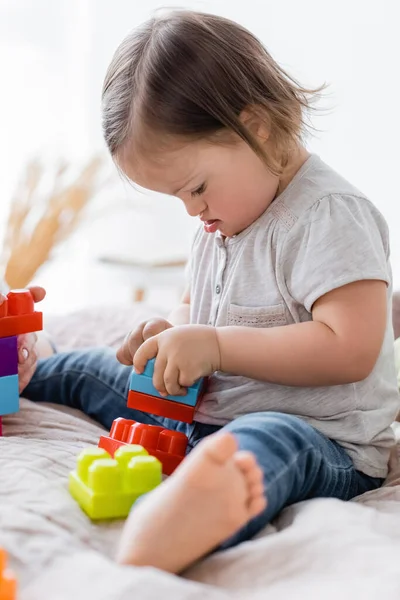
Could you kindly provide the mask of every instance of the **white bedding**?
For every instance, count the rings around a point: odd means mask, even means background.
[[[96,444],[102,429],[71,411],[62,413],[56,407],[21,401],[21,412],[4,419],[5,437],[0,438],[0,545],[8,550],[12,566],[19,580],[21,600],[107,600],[153,599],[170,598],[176,600],[206,599],[215,600],[232,598],[277,600],[375,598],[380,596],[386,600],[400,600],[400,473],[398,453],[394,453],[389,480],[383,488],[347,503],[326,499],[308,501],[288,509],[256,539],[224,553],[213,555],[192,568],[182,577],[171,576],[149,568],[118,567],[112,560],[122,522],[91,524],[67,492],[67,476],[80,449],[91,444]],[[104,335],[100,341],[108,341]]]

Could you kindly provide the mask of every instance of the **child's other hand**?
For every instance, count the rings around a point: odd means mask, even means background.
[[[36,349],[36,345],[38,338],[36,333],[31,333],[18,336],[18,365],[19,387],[19,393],[21,394],[31,380],[36,369],[38,357]],[[42,301],[46,295],[44,288],[38,286],[34,286],[29,288],[35,303]]]
[[[29,383],[36,369],[37,361],[36,345],[37,339],[36,333],[30,333],[18,336],[17,344],[18,352],[18,365],[19,387],[19,392],[21,393]],[[27,289],[31,291],[34,301],[35,302],[39,302],[44,299],[46,292],[42,287],[35,286]],[[6,298],[0,294],[0,306]]]
[[[28,288],[30,291],[33,297],[34,302],[36,303],[41,301],[45,298],[46,294],[46,292],[44,288],[37,286],[33,286]]]
[[[127,335],[122,345],[118,350],[116,355],[119,362],[125,365],[133,365],[133,358],[139,347],[148,339],[174,326],[171,323],[162,318],[155,318],[150,320],[144,321],[141,323]]]
[[[142,373],[149,359],[156,357],[153,380],[153,385],[161,395],[185,395],[187,387],[191,386],[200,378],[211,374],[220,368],[220,354],[217,333],[214,327],[199,325],[182,325],[167,330],[149,339],[142,344],[134,356],[133,364],[136,372]]]
[[[18,366],[19,388],[19,393],[21,394],[31,380],[36,369],[38,357],[36,350],[37,335],[35,332],[18,336],[17,344],[18,352]]]

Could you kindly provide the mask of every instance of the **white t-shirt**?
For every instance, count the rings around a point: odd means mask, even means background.
[[[273,411],[295,415],[305,420],[328,437],[336,441],[348,451],[356,468],[372,476],[385,478],[390,448],[393,444],[391,425],[400,406],[394,362],[393,335],[391,316],[392,281],[389,260],[389,242],[387,226],[381,214],[367,198],[316,156],[311,155],[284,191],[256,221],[237,236],[225,239],[218,233],[206,234],[201,227],[195,236],[189,270],[191,285],[191,323],[224,326],[275,327],[312,320],[311,309],[317,299],[331,290],[358,280],[375,279],[387,282],[388,315],[386,333],[380,355],[372,372],[365,380],[352,384],[321,387],[295,387],[279,385],[221,372],[214,373],[209,379],[207,391],[195,415],[196,421],[222,425],[246,413]]]

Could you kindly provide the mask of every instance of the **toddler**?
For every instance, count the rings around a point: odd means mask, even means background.
[[[382,485],[394,436],[390,427],[398,408],[391,319],[391,278],[387,224],[372,202],[303,145],[306,115],[317,91],[304,89],[282,70],[258,40],[244,28],[222,17],[183,10],[150,19],[126,38],[116,52],[106,76],[103,93],[103,124],[106,143],[117,165],[127,178],[146,188],[179,197],[190,215],[200,220],[189,263],[189,284],[180,306],[166,319],[152,319],[131,332],[116,356],[107,348],[58,354],[40,362],[24,394],[29,399],[56,402],[81,409],[107,428],[119,416],[187,433],[190,454],[172,476],[134,506],[124,528],[118,554],[120,563],[153,566],[176,574],[211,551],[227,549],[253,537],[286,506],[313,497],[331,497],[347,500]],[[208,386],[191,425],[126,408],[126,401],[132,364],[138,373],[155,356],[154,386],[163,394],[182,394],[197,378],[208,376]]]

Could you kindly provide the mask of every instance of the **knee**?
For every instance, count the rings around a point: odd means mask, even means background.
[[[269,445],[284,447],[287,451],[296,453],[314,448],[316,435],[318,435],[314,428],[298,417],[287,414],[275,412],[261,412],[259,413],[251,413],[240,417],[228,424],[225,428],[238,435],[239,439],[244,435],[249,434],[258,438]]]

